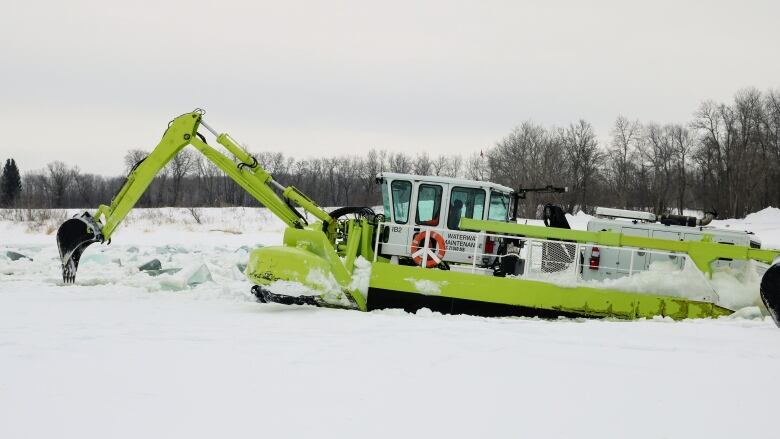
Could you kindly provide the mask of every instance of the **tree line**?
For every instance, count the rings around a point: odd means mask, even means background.
[[[525,217],[536,216],[539,203],[551,201],[563,205],[568,212],[590,211],[597,205],[652,211],[657,214],[686,209],[717,210],[721,217],[739,217],[768,206],[780,206],[780,90],[759,91],[753,87],[739,90],[729,104],[705,100],[693,113],[691,120],[683,123],[644,122],[621,116],[616,118],[608,139],[600,142],[588,120],[580,120],[563,127],[547,127],[531,121],[523,122],[494,145],[465,156],[447,154],[432,156],[426,153],[410,154],[371,149],[366,154],[297,159],[278,152],[262,152],[255,154],[259,164],[284,185],[294,185],[322,205],[329,206],[381,204],[379,188],[373,180],[380,171],[456,177],[494,181],[514,188],[553,185],[569,187],[568,193],[552,196],[531,194],[520,210]],[[139,202],[139,207],[180,206],[257,206],[257,202],[195,150],[185,149],[160,172]],[[80,172],[77,167],[56,161],[49,163],[42,169],[26,172],[21,178],[21,190],[13,198],[0,194],[2,205],[29,208],[68,207],[93,207],[101,203],[108,203],[124,182],[124,177],[109,177]],[[126,171],[130,171],[149,151],[130,150],[125,157]]]

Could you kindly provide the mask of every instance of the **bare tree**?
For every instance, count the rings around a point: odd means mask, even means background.
[[[714,205],[719,206],[719,210],[733,216],[740,216],[753,209],[760,197],[756,195],[760,186],[767,187],[770,181],[755,176],[771,173],[777,164],[765,159],[770,156],[769,147],[772,143],[769,136],[771,132],[762,121],[768,121],[766,111],[766,101],[761,99],[761,93],[754,89],[742,89],[736,95],[733,105],[717,104],[710,101],[704,102],[696,113],[691,127],[699,136],[699,145],[694,155],[702,174],[702,183],[712,189],[706,196]]]
[[[364,202],[369,203],[379,197],[375,197],[376,189],[375,179],[377,175],[385,169],[387,156],[387,151],[372,149],[368,153],[366,159],[361,162],[360,170],[361,168],[360,177],[365,188],[364,197]]]
[[[612,137],[611,146],[607,153],[607,177],[612,190],[617,194],[619,207],[628,208],[628,201],[630,181],[634,166],[634,157],[639,147],[641,140],[641,125],[638,120],[631,121],[620,115],[616,120],[611,133]]]
[[[541,158],[542,152],[546,146],[548,132],[543,126],[527,121],[517,127],[508,135],[496,144],[496,146],[488,151],[487,161],[491,171],[492,178],[511,187],[518,187],[527,186],[539,182],[541,169]]]
[[[93,206],[100,201],[95,198],[98,192],[96,189],[101,183],[101,177],[90,174],[81,174],[77,172],[74,172],[72,181],[75,195],[80,206],[85,207]]]
[[[460,175],[460,173],[463,161],[462,156],[458,155],[442,154],[435,157],[431,162],[431,171],[433,175],[437,176],[456,177]]]
[[[47,188],[53,202],[53,207],[64,207],[64,203],[66,195],[72,184],[75,176],[78,172],[77,168],[72,168],[60,161],[55,161],[48,164],[46,168],[47,174]]]
[[[564,131],[564,149],[569,166],[568,175],[572,192],[568,210],[573,211],[576,206],[583,210],[587,209],[589,201],[589,188],[595,181],[596,175],[603,158],[603,154],[600,150],[591,124],[581,119],[576,124],[572,124]]]
[[[340,199],[336,200],[335,204],[348,205],[352,205],[352,191],[353,185],[359,181],[360,172],[359,161],[356,157],[345,156],[337,158],[337,180],[342,196]]]
[[[671,188],[675,165],[674,163],[675,151],[669,126],[663,127],[655,123],[649,123],[646,128],[641,150],[642,156],[650,171],[650,178],[648,191],[652,198],[653,208],[654,213],[659,214],[664,212],[669,206],[669,192]]]
[[[430,175],[432,171],[432,166],[433,164],[431,159],[427,152],[417,153],[412,163],[412,173],[419,175]]]
[[[474,152],[466,161],[466,177],[473,180],[486,181],[490,179],[490,169],[487,158],[485,157],[483,152],[478,153]]]
[[[433,175],[438,176],[443,176],[449,161],[448,157],[450,156],[444,154],[440,154],[433,159],[431,163],[431,168]]]
[[[173,206],[177,206],[179,201],[181,184],[183,179],[193,171],[196,165],[196,156],[193,151],[185,149],[181,151],[173,157],[167,166],[170,172],[173,193],[171,203]]]
[[[409,174],[412,170],[412,159],[407,155],[401,152],[396,153],[392,154],[388,158],[388,164],[390,167],[390,172],[397,172],[403,174]]]
[[[780,205],[780,89],[775,90],[769,90],[764,97],[763,130],[765,134],[762,138],[762,148],[766,153],[768,157],[765,161],[773,165],[769,167],[769,171],[764,177],[764,196],[762,201],[762,205]]]
[[[679,214],[682,214],[685,207],[685,200],[688,181],[687,177],[689,164],[688,160],[695,143],[688,129],[680,125],[675,124],[668,127],[669,134],[671,139],[677,176],[675,183],[677,190],[677,207]]]
[[[219,205],[221,200],[219,199],[217,182],[220,175],[222,175],[222,171],[214,164],[201,156],[197,156],[195,160],[195,171],[199,181],[200,185],[203,189],[204,194],[202,202],[208,206]]]
[[[441,175],[449,177],[459,177],[461,174],[461,169],[463,165],[463,157],[460,155],[450,155],[447,160],[447,164],[444,168]]]

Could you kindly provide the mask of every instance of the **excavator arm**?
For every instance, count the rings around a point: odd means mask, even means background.
[[[100,205],[94,215],[87,212],[63,222],[57,233],[57,241],[62,264],[63,282],[74,283],[79,260],[82,253],[91,243],[110,241],[113,232],[139,200],[160,170],[190,144],[290,227],[302,228],[308,224],[305,219],[293,206],[293,202],[325,223],[325,229],[331,221],[330,215],[294,187],[285,187],[276,182],[268,172],[258,165],[257,161],[227,134],[217,132],[203,121],[204,110],[196,110],[173,119],[156,148],[132,169],[124,183],[109,205]],[[217,142],[225,148],[235,159],[230,158],[207,143],[204,136],[197,131],[201,126],[215,136]]]

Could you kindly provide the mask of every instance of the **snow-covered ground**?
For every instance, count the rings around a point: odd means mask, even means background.
[[[636,437],[640,438],[739,437],[774,437],[775,396],[780,390],[780,330],[768,319],[747,311],[742,317],[676,322],[660,319],[633,322],[483,318],[389,311],[372,313],[255,303],[240,269],[251,246],[280,244],[283,225],[263,209],[201,209],[193,214],[185,209],[136,210],[115,235],[111,246],[92,245],[83,258],[76,286],[62,286],[53,230],[68,213],[55,213],[34,223],[12,221],[13,213],[0,211],[0,254],[0,438],[279,437]],[[780,210],[768,209],[741,220],[723,220],[717,225],[754,230],[767,247],[780,247]],[[163,269],[182,268],[177,272],[152,276],[136,268],[156,258]],[[585,215],[569,219],[575,227],[584,228]],[[12,262],[8,250],[29,256]]]

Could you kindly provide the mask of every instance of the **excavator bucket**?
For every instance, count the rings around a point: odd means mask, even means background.
[[[103,237],[100,226],[92,216],[85,212],[80,216],[76,216],[64,222],[59,228],[56,236],[62,267],[62,274],[64,283],[74,283],[79,261],[82,254],[87,247],[94,242],[103,242]]]
[[[780,262],[777,262],[770,267],[763,276],[760,287],[760,294],[763,301],[775,323],[780,327]]]

